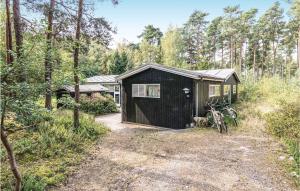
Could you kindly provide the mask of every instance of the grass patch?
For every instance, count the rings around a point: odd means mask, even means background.
[[[256,124],[255,120],[260,119],[257,122],[261,121],[262,125],[266,127],[267,132],[282,140],[286,147],[289,155],[292,160],[288,162],[288,169],[295,178],[296,184],[300,186],[300,152],[299,148],[300,138],[300,82],[296,77],[287,81],[274,76],[273,78],[265,78],[257,82],[249,79],[242,83],[241,92],[241,96],[242,104],[240,104],[242,108],[241,117],[244,121],[251,119],[250,124]]]
[[[50,120],[42,124],[37,128],[33,130],[21,131],[9,136],[10,142],[12,143],[16,157],[22,176],[22,190],[34,190],[36,191],[43,190],[48,186],[55,185],[65,180],[68,174],[72,171],[72,167],[80,162],[85,154],[100,136],[104,135],[108,130],[101,125],[94,122],[94,117],[83,113],[80,116],[80,129],[73,129],[72,113],[71,111],[63,110],[58,110],[51,114]],[[13,177],[9,168],[6,154],[1,146],[1,190],[13,190]]]

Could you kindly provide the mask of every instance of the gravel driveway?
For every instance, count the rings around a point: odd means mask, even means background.
[[[262,133],[233,131],[226,135],[222,135],[211,129],[198,129],[174,130],[125,124],[120,123],[120,114],[115,114],[99,117],[96,120],[104,123],[112,128],[112,132],[98,144],[88,159],[81,165],[79,170],[69,178],[65,185],[61,186],[57,190],[133,190],[153,191],[160,190],[164,191],[173,190],[235,190],[239,191],[244,190],[281,190],[283,191],[296,190],[290,178],[278,164],[278,154],[280,145]]]

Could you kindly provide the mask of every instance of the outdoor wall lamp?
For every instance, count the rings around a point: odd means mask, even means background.
[[[183,90],[186,95],[186,97],[189,97],[190,89],[186,88],[183,89]]]

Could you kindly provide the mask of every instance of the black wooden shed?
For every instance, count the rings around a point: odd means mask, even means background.
[[[237,91],[239,80],[238,76],[232,69],[206,70],[196,71],[181,69],[155,64],[146,64],[120,75],[117,78],[121,85],[122,122],[129,122],[179,129],[189,127],[193,124],[193,118],[197,116],[204,116],[207,111],[206,105],[209,100],[223,97],[233,103],[238,98]]]

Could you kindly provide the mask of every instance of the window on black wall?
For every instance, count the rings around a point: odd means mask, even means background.
[[[160,84],[132,84],[132,97],[137,97],[154,98],[160,98]]]

